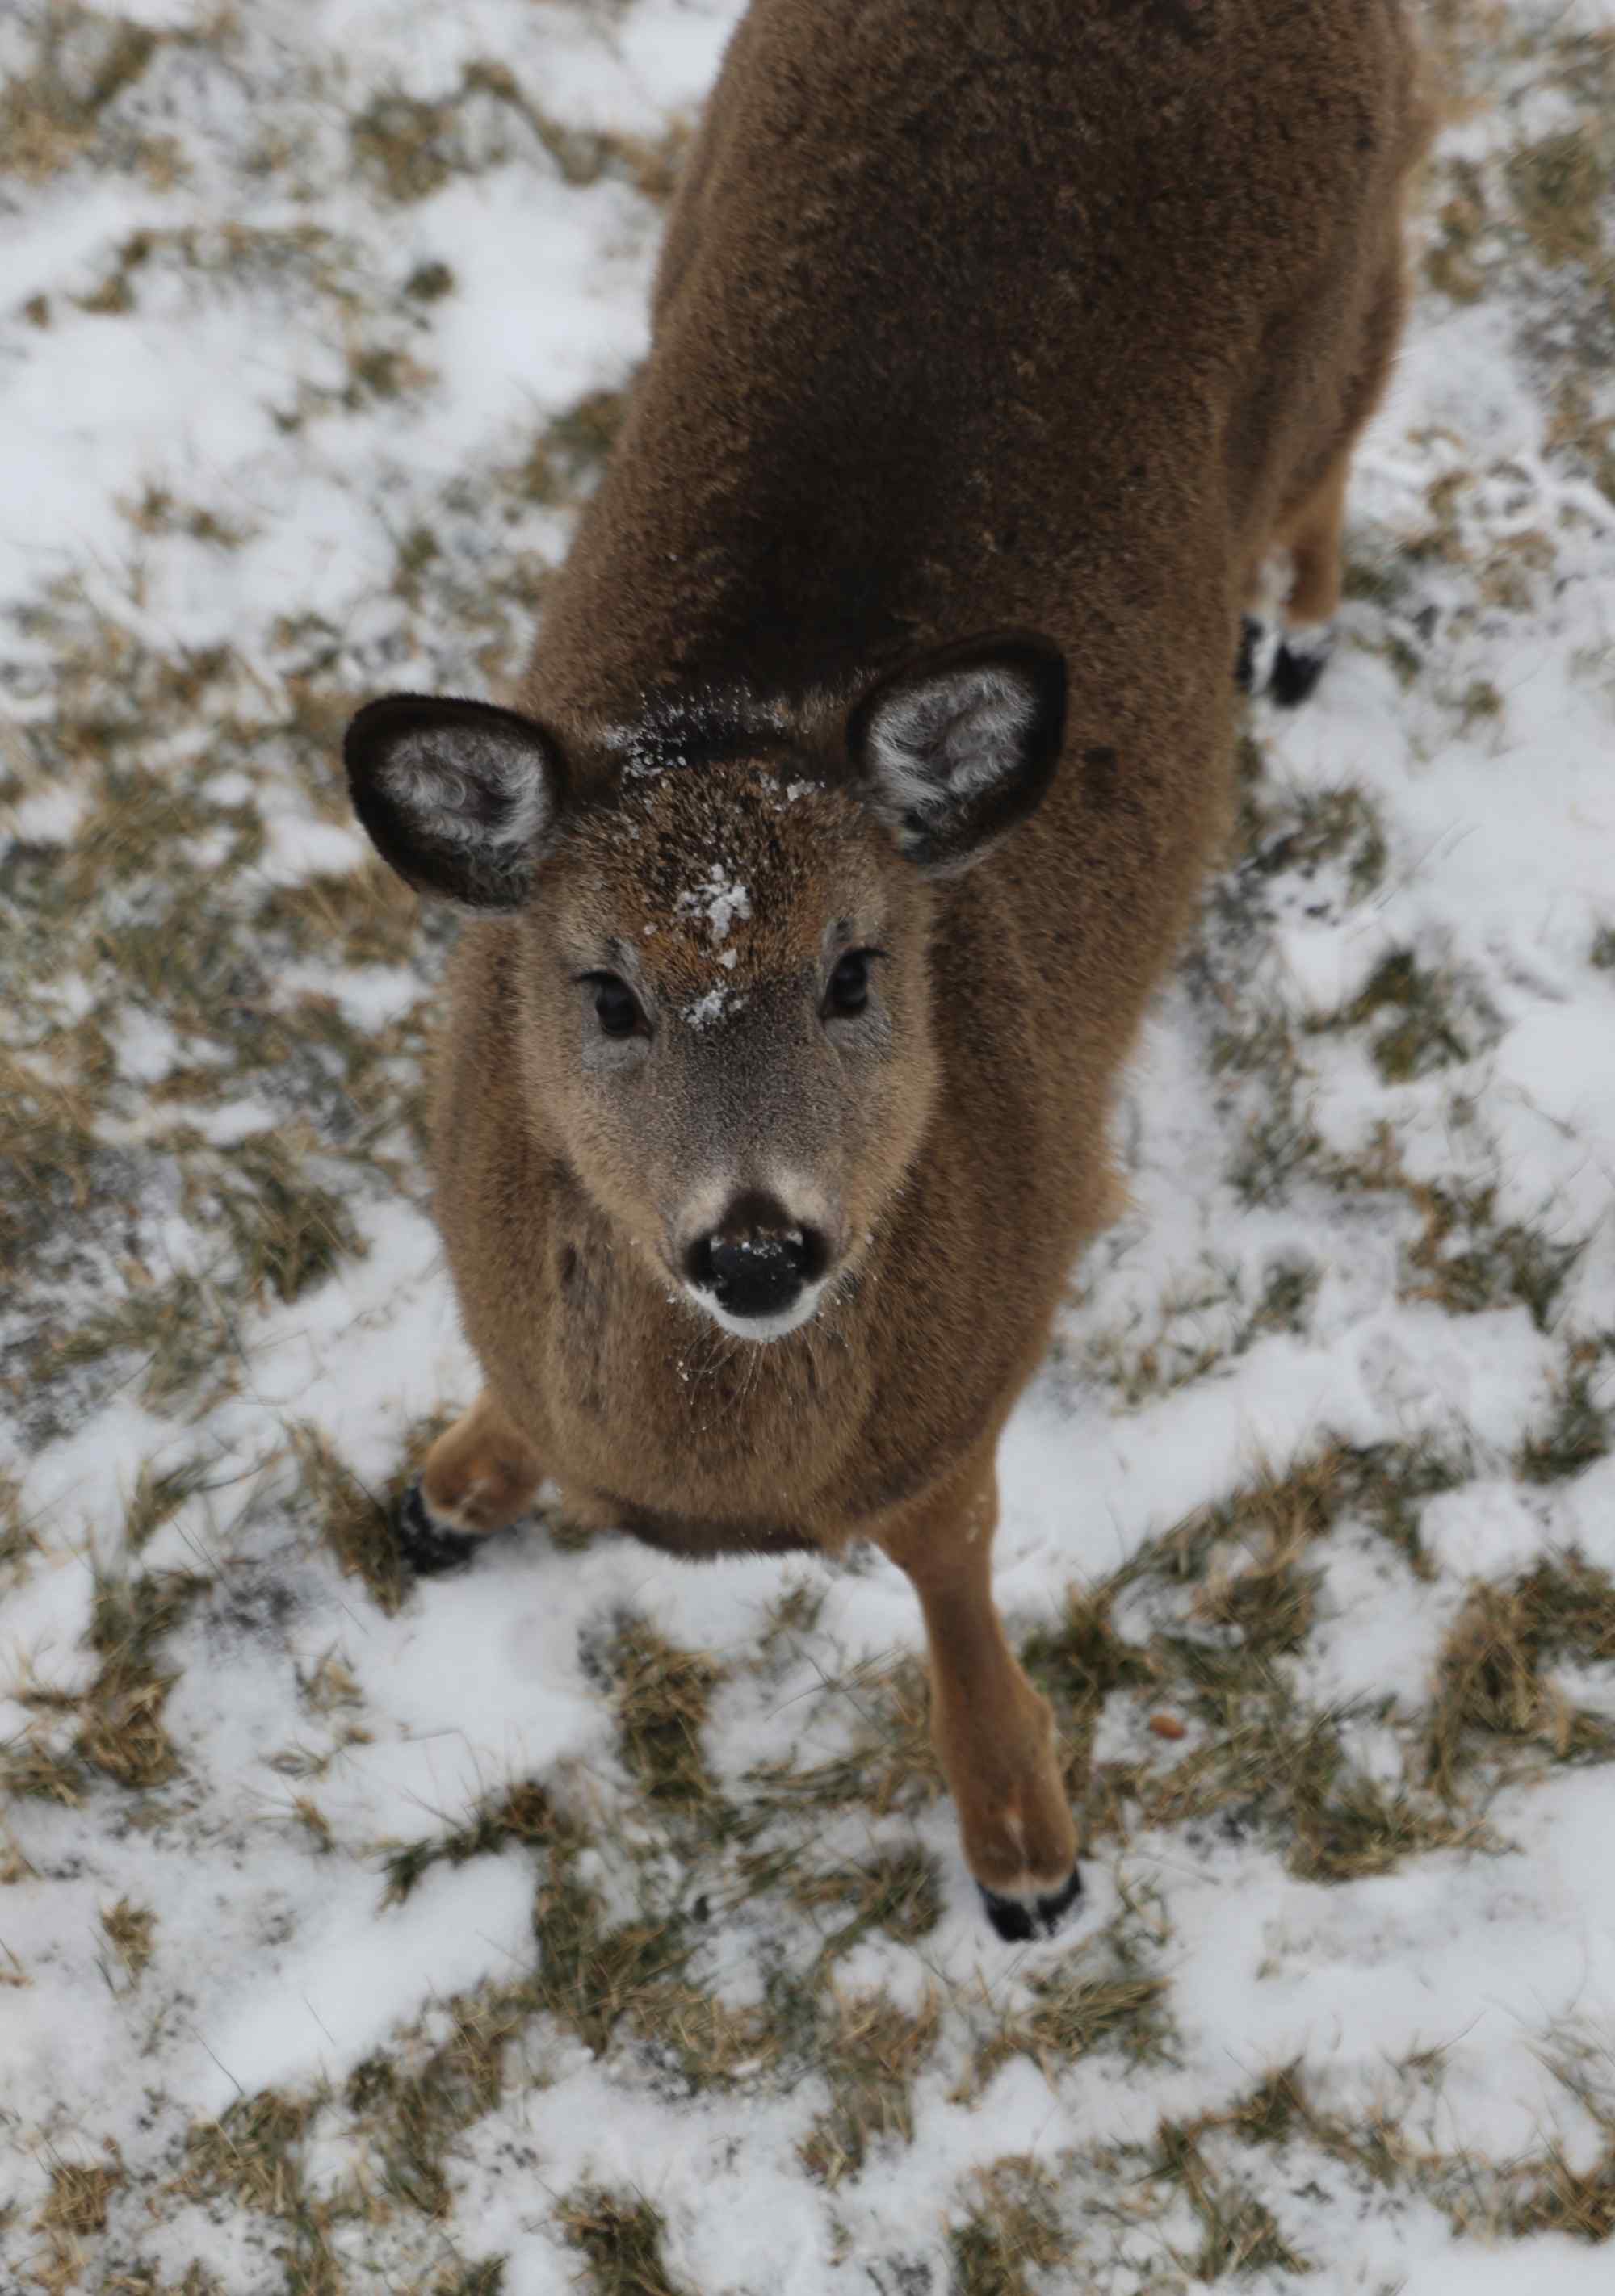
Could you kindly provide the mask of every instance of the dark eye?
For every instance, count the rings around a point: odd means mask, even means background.
[[[602,972],[583,976],[594,991],[594,1011],[603,1035],[615,1038],[626,1038],[643,1026],[643,1017],[637,999],[625,982],[616,974]]]
[[[874,951],[853,950],[841,956],[830,976],[824,1010],[826,1017],[853,1017],[864,1011],[868,1002],[870,965]]]

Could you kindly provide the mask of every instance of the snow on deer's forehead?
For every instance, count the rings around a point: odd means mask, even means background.
[[[737,759],[642,775],[625,774],[616,802],[584,830],[591,922],[632,947],[642,972],[679,999],[693,1026],[708,1027],[736,1009],[746,982],[792,972],[817,959],[827,924],[878,893],[867,819],[850,795],[804,779],[789,767]]]

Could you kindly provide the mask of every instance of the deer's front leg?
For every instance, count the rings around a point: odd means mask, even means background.
[[[965,1859],[981,1890],[989,1916],[1001,1937],[1015,1942],[1052,1931],[1080,1891],[1076,1829],[1062,1784],[1050,1707],[1028,1681],[1006,1640],[991,1593],[990,1551],[998,1513],[993,1444],[939,1488],[875,1532],[878,1543],[910,1578],[921,1600],[929,1640],[932,1737],[956,1805]]]
[[[512,1523],[529,1510],[544,1476],[537,1453],[487,1390],[435,1442],[400,1503],[395,1525],[399,1552],[418,1575],[433,1575],[461,1568],[471,1560],[482,1538]]]

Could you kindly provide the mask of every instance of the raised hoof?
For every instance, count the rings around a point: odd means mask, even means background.
[[[1301,646],[1286,642],[1281,643],[1275,659],[1267,690],[1270,699],[1280,707],[1293,708],[1308,699],[1316,686],[1329,659],[1330,649],[1326,640]]]
[[[430,1514],[419,1477],[412,1480],[400,1500],[394,1519],[395,1540],[399,1555],[416,1576],[441,1576],[468,1567],[483,1540],[435,1522]]]
[[[1052,1935],[1070,1906],[1082,1896],[1080,1869],[1074,1867],[1067,1882],[1056,1890],[1030,1898],[999,1894],[979,1883],[986,1911],[998,1937],[1005,1942],[1021,1943]]]

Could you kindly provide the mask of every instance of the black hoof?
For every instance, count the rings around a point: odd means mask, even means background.
[[[1330,656],[1327,645],[1297,650],[1286,643],[1280,643],[1267,691],[1272,701],[1281,707],[1294,708],[1308,700],[1316,686]]]
[[[1067,1882],[1055,1890],[1037,1898],[1035,1901],[1001,1895],[979,1884],[986,1911],[998,1937],[1006,1942],[1021,1943],[1054,1933],[1067,1910],[1082,1896],[1081,1869],[1074,1867]]]
[[[1242,618],[1241,635],[1234,671],[1236,686],[1241,692],[1249,693],[1251,690],[1255,676],[1258,650],[1263,636],[1263,624],[1247,614]]]
[[[1318,684],[1331,652],[1332,631],[1323,625],[1308,643],[1295,643],[1283,636],[1272,623],[1247,614],[1242,618],[1235,671],[1236,685],[1243,693],[1264,695],[1280,707],[1292,708],[1308,700]]]
[[[418,1476],[410,1484],[399,1502],[394,1520],[395,1540],[398,1554],[416,1576],[442,1576],[467,1567],[483,1542],[479,1538],[436,1523],[430,1517]]]

